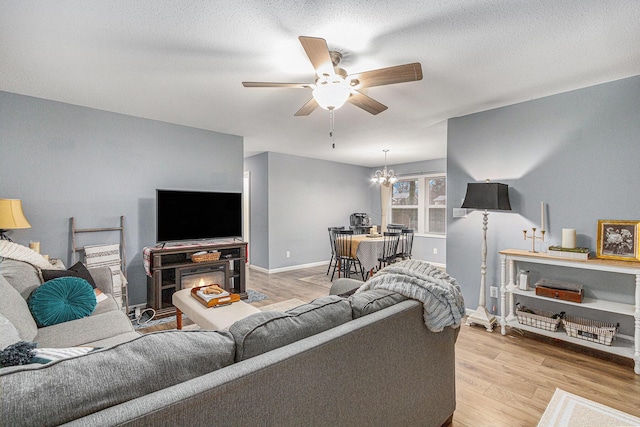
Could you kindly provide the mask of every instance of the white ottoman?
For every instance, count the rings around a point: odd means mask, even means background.
[[[182,329],[182,314],[185,314],[203,329],[210,330],[227,330],[235,322],[252,314],[260,312],[260,310],[253,306],[242,301],[240,301],[227,305],[209,308],[203,305],[190,295],[192,289],[183,289],[172,294],[172,302],[176,309],[176,313],[177,329]]]

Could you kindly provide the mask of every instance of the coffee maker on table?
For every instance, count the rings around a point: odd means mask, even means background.
[[[353,213],[350,217],[350,227],[354,232],[354,234],[368,234],[372,225],[372,223],[370,215],[366,213]]]

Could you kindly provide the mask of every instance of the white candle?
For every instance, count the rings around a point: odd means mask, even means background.
[[[563,228],[562,231],[562,247],[565,248],[575,248],[576,246],[576,231],[575,229],[571,229]]]
[[[35,241],[31,241],[29,244],[29,248],[38,253],[40,253],[40,242]]]
[[[544,217],[544,202],[541,202],[541,231],[543,231],[545,230]]]

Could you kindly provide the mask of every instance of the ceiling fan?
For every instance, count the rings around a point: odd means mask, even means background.
[[[343,56],[340,52],[329,50],[325,39],[312,37],[300,36],[299,39],[316,72],[316,78],[315,83],[280,83],[258,82],[243,82],[243,87],[299,88],[312,89],[312,97],[301,109],[296,112],[294,116],[308,116],[319,106],[330,111],[340,108],[346,101],[374,115],[387,109],[388,107],[359,91],[365,88],[421,80],[423,76],[420,62],[413,63],[357,73],[348,75],[346,71],[338,66]]]

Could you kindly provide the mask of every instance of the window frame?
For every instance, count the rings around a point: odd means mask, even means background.
[[[442,208],[445,212],[445,229],[443,233],[429,232],[424,231],[428,224],[428,209],[441,205],[431,205],[427,204],[428,198],[429,180],[435,178],[444,178],[446,185],[447,180],[447,176],[446,172],[404,175],[398,177],[398,181],[418,180],[418,229],[414,231],[416,236],[435,238],[446,238],[447,228],[446,226],[447,204],[446,200]],[[388,209],[387,216],[393,223],[393,209],[415,209],[417,205],[393,205],[392,200]],[[393,187],[390,195],[393,199]],[[423,228],[420,228],[421,223]]]

